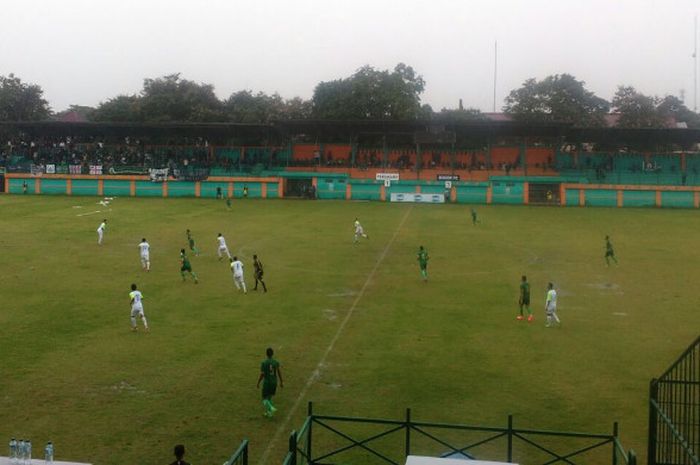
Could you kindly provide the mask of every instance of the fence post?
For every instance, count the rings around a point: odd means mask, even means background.
[[[248,465],[248,442],[246,439],[245,445],[243,450],[242,463],[243,461],[242,465]]]
[[[637,463],[636,455],[634,451],[635,450],[630,449],[628,452],[628,459],[627,464],[630,465],[636,465]]]
[[[307,414],[309,421],[307,435],[306,445],[308,461],[308,464],[313,464],[312,453],[312,436],[313,414],[313,410],[312,401],[308,401]]]
[[[297,440],[297,433],[296,431],[292,431],[289,438],[289,452],[291,455],[290,465],[297,465],[297,452],[296,448]]]
[[[507,462],[512,463],[513,457],[513,415],[509,413],[508,418],[508,434],[507,439],[508,443],[507,450]]]
[[[657,428],[657,414],[650,400],[657,400],[658,394],[658,388],[657,379],[653,378],[650,382],[649,395],[649,407],[648,444],[647,461],[648,465],[656,465],[656,450]]]
[[[406,412],[405,435],[405,455],[407,458],[410,454],[411,447],[410,446],[411,418],[411,409],[407,407]]]
[[[612,452],[612,465],[617,465],[617,452],[616,448],[618,437],[619,431],[618,427],[618,423],[617,421],[613,423],[613,431]]]

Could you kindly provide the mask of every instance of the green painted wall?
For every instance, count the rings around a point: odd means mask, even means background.
[[[345,199],[346,181],[346,177],[319,177],[317,180],[317,197],[320,199]]]
[[[105,196],[130,196],[130,181],[122,180],[104,180],[103,188],[103,192]]]
[[[143,197],[162,197],[163,191],[163,183],[147,181],[135,181],[135,190],[136,196]]]
[[[279,198],[279,186],[277,182],[269,182],[271,183],[267,183],[267,198]]]
[[[64,179],[42,179],[41,184],[41,193],[47,195],[65,195],[67,191],[67,181]]]
[[[9,192],[15,194],[23,194],[23,184],[26,180],[27,184],[27,194],[31,194],[35,193],[34,187],[35,185],[34,179],[30,178],[26,179],[17,179],[13,178],[9,180]]]
[[[248,186],[248,198],[262,198],[262,188],[260,182],[234,182],[234,198],[243,198],[243,191],[244,187]],[[201,195],[204,197],[204,194]]]
[[[580,189],[566,189],[565,194],[566,206],[579,206],[579,201]]]
[[[617,195],[615,190],[604,190],[585,190],[585,206],[611,207],[615,207],[617,204]]]
[[[499,181],[497,182],[492,182],[492,203],[497,204],[522,204],[524,201],[524,191],[523,182],[511,181]]]
[[[72,182],[72,195],[81,196],[94,196],[98,195],[98,181],[89,179],[73,179]]]
[[[487,200],[487,194],[488,186],[485,184],[481,185],[456,185],[456,202],[459,203],[482,204],[486,204]]]
[[[364,183],[360,182],[355,182],[351,181],[351,198],[354,200],[380,200],[380,196],[381,184],[373,181]]]
[[[655,206],[655,191],[623,191],[623,207],[651,207]]]
[[[667,192],[661,192],[661,203],[662,207],[681,208],[694,208],[694,192],[685,192],[669,191]]]
[[[195,183],[183,181],[184,182],[168,182],[168,197],[195,197]],[[226,191],[224,191],[224,195],[226,195]]]

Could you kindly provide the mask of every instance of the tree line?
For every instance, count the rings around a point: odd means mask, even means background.
[[[143,87],[138,94],[117,96],[100,103],[97,107],[74,105],[64,112],[53,114],[40,86],[24,82],[16,75],[0,76],[0,121],[32,121],[45,120],[69,111],[76,111],[92,122],[226,122],[263,124],[275,120],[306,119],[333,120],[430,120],[449,123],[485,120],[486,116],[477,109],[460,107],[453,109],[444,108],[438,112],[420,101],[426,82],[411,66],[400,63],[392,70],[378,70],[366,64],[350,76],[317,84],[310,101],[299,98],[285,99],[277,93],[270,94],[245,90],[235,92],[223,101],[217,97],[213,85],[184,79],[179,73],[144,80]],[[616,114],[616,126],[627,128],[665,128],[669,121],[682,121],[692,128],[700,128],[700,115],[687,108],[681,99],[672,95],[661,97],[645,95],[631,86],[619,86],[611,102],[599,97],[585,87],[585,82],[565,73],[548,76],[541,80],[529,79],[506,96],[503,111],[517,121],[537,123],[562,122],[581,127],[604,127],[609,113]]]

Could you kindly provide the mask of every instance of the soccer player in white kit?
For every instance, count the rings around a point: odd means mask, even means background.
[[[103,236],[106,229],[106,225],[107,219],[103,219],[103,221],[99,226],[97,230],[98,236],[98,245],[101,245],[103,241]]]
[[[362,237],[369,239],[368,235],[364,233],[363,227],[362,226],[357,218],[356,217],[354,224],[355,231],[354,235],[354,239],[353,243],[356,244],[359,242],[359,238]]]
[[[144,313],[142,301],[143,297],[140,291],[137,290],[136,284],[131,284],[131,291],[129,294],[131,305],[131,331],[137,331],[137,325],[136,318],[139,317],[142,319],[144,326],[145,331],[149,331],[148,324]]]
[[[146,271],[150,271],[150,257],[149,259],[150,251],[150,246],[144,237],[139,245],[140,257],[142,268]]]
[[[552,282],[548,283],[548,290],[545,304],[546,320],[546,327],[551,327],[555,321],[557,325],[560,325],[561,323],[556,312],[557,302],[557,295],[556,291],[553,287],[553,285]]]
[[[243,289],[244,294],[247,294],[247,290],[246,285],[244,281],[243,268],[243,263],[235,256],[230,260],[231,264],[231,268],[233,275],[234,284],[239,291]]]
[[[229,259],[230,261],[231,257],[231,256],[226,243],[225,239],[221,233],[219,233],[217,239],[219,245],[218,246],[218,253],[219,261],[221,261],[223,257],[224,253]]]

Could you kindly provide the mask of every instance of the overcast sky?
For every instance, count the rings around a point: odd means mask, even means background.
[[[0,0],[0,75],[15,74],[27,82],[39,84],[55,112],[73,104],[94,105],[120,94],[132,94],[141,91],[143,79],[180,71],[186,79],[213,84],[220,98],[242,89],[310,98],[317,82],[348,76],[365,63],[386,70],[401,61],[414,67],[428,83],[421,99],[435,108],[456,107],[461,97],[466,106],[492,111],[493,98],[494,41],[498,40],[498,65],[497,106],[500,110],[504,97],[527,78],[567,72],[586,82],[589,89],[610,100],[618,84],[630,84],[646,94],[677,94],[684,88],[688,107],[693,108],[693,19],[700,11],[699,0],[394,0],[211,0]]]

